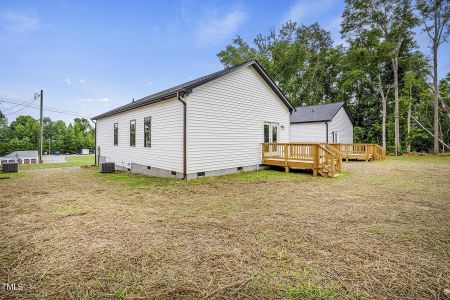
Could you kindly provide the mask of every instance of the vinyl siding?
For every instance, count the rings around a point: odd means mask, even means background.
[[[290,125],[290,142],[326,142],[326,126],[324,122],[315,122],[311,123],[296,123]]]
[[[329,140],[330,144],[333,141],[332,136],[332,131],[338,131],[338,143],[353,143],[353,125],[347,113],[343,107],[336,113],[333,119],[329,123]]]
[[[261,160],[261,144],[263,140],[263,128],[264,122],[276,122],[280,125],[280,142],[289,142],[289,125],[290,112],[286,106],[253,68],[249,66],[230,73],[225,76],[194,89],[187,99],[188,118],[187,122],[188,126],[188,173],[218,170],[260,164]],[[285,127],[281,131],[281,126]]]
[[[183,105],[176,98],[139,108],[97,120],[97,146],[101,146],[100,155],[117,164],[129,168],[130,162],[172,171],[182,172],[183,168],[182,164],[183,150]],[[151,125],[151,148],[144,147],[144,118],[149,116],[152,118]],[[132,119],[136,119],[136,147],[130,146],[130,140],[129,135],[130,131],[129,126]],[[118,122],[118,146],[114,146],[114,123]]]

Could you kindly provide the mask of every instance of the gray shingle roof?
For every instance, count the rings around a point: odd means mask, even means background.
[[[239,65],[235,66],[210,74],[184,83],[145,97],[128,104],[122,106],[91,118],[94,120],[99,119],[119,113],[136,108],[172,98],[175,97],[178,92],[189,92],[194,88],[223,76],[233,71],[246,66],[253,66],[255,69],[269,85],[291,111],[294,109],[287,98],[263,69],[261,65],[255,60],[251,60]]]
[[[37,158],[38,156],[38,151],[16,151],[1,157],[4,158],[12,158],[12,159],[17,157],[20,158]]]
[[[331,121],[341,107],[344,107],[351,120],[353,121],[345,103],[346,102],[335,102],[337,103],[315,105],[309,106],[295,107],[296,111],[291,114],[290,123],[299,123],[320,122]]]

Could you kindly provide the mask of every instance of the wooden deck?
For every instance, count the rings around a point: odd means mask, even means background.
[[[341,172],[342,166],[342,155],[333,148],[325,144],[315,143],[262,143],[262,163],[265,165],[277,166],[284,167],[287,173],[291,169],[307,169],[312,170],[314,176],[320,175],[330,177],[334,177]]]
[[[385,159],[386,153],[384,149],[378,145],[374,144],[334,144],[312,143],[262,143],[262,164],[272,166],[279,166],[285,168],[285,172],[289,172],[290,169],[305,169],[312,170],[314,176],[320,175],[328,177],[334,177],[342,172],[342,160],[361,160],[370,161],[374,160]]]
[[[361,143],[357,144],[328,144],[333,148],[340,152],[342,156],[346,161],[353,160],[363,160],[367,161],[378,160],[384,160],[386,157],[386,151],[380,146],[376,144],[364,144]]]

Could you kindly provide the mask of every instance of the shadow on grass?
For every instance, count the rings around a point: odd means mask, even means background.
[[[93,175],[99,177],[109,180],[130,185],[163,186],[184,186],[204,184],[224,183],[243,182],[258,182],[279,181],[290,180],[313,181],[315,178],[310,174],[306,172],[297,172],[285,173],[278,170],[263,170],[248,172],[244,172],[226,175],[206,177],[185,181],[180,179],[149,176],[136,174],[125,171],[117,171],[114,173],[99,173],[97,168],[93,168]]]

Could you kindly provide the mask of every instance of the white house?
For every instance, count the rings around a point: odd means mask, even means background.
[[[309,106],[296,107],[290,118],[290,142],[310,142],[333,143],[353,143],[353,120],[347,107],[344,102],[336,102],[338,103]]]
[[[190,179],[202,176],[218,175],[259,169],[261,165],[261,142],[289,142],[290,117],[294,108],[276,85],[269,77],[257,61],[250,61],[243,64],[208,75],[143,98],[94,117],[96,124],[96,146],[99,162],[108,161],[115,162],[117,169],[124,169],[132,172],[158,176],[165,176]]]

